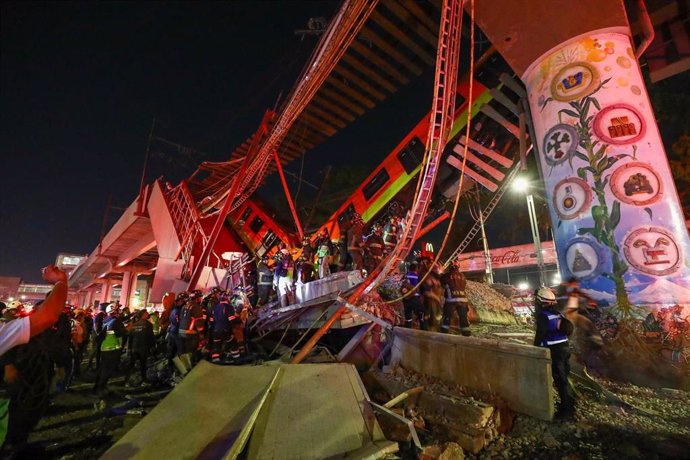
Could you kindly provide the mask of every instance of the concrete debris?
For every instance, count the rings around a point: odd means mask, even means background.
[[[497,310],[509,312],[512,312],[512,305],[510,299],[497,291],[486,284],[468,280],[466,290],[467,295],[470,302],[475,308],[482,308],[492,310]]]
[[[439,460],[461,460],[465,458],[464,453],[462,447],[456,443],[452,442],[446,444],[445,451],[440,455]]]

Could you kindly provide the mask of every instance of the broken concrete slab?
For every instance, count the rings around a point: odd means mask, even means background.
[[[201,361],[180,384],[131,430],[104,454],[105,459],[190,458],[206,459],[223,457],[237,451],[237,443],[247,441],[247,459],[282,458],[298,459],[345,458],[380,458],[361,456],[366,453],[387,452],[397,447],[386,440],[370,407],[365,390],[353,366],[348,364],[312,364],[290,365],[272,362],[257,366],[220,366]]]
[[[455,383],[471,389],[497,395],[503,399],[513,410],[545,420],[552,420],[554,400],[552,388],[551,362],[549,349],[495,340],[457,336],[395,327],[391,363],[451,383]]]

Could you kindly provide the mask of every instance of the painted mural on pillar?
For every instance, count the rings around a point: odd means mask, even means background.
[[[676,319],[684,317],[686,334],[690,307],[690,242],[674,183],[641,72],[626,34],[607,32],[595,32],[573,40],[545,55],[528,69],[523,78],[527,86],[537,142],[540,149],[539,160],[556,237],[556,246],[563,278],[574,276],[599,303],[614,307],[617,317],[635,319],[639,322],[650,314],[655,321],[659,313],[673,309]]]

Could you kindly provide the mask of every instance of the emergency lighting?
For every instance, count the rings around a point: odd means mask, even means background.
[[[518,284],[518,286],[517,286],[519,290],[527,290],[531,287],[530,286],[528,283],[525,282]]]
[[[512,187],[515,191],[522,192],[526,192],[529,188],[529,182],[526,178],[522,177],[517,177],[513,182]]]
[[[560,284],[562,280],[560,274],[555,274],[553,278],[553,284]]]
[[[16,299],[13,297],[9,297],[8,300],[10,302],[12,302]]]
[[[21,295],[20,298],[21,300],[25,300],[27,298],[26,295]]]

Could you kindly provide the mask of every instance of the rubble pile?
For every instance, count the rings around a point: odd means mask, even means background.
[[[467,280],[466,292],[470,303],[476,308],[482,308],[490,310],[497,310],[511,312],[512,310],[511,300],[486,284]]]
[[[450,385],[426,376],[397,367],[386,373],[372,371],[364,375],[363,379],[374,399],[383,402],[414,387],[423,386],[423,391],[416,396],[405,401],[405,407],[397,410],[413,422],[415,428],[429,434],[436,440],[455,443],[454,451],[477,454],[497,436],[500,423],[500,413],[495,406],[482,401],[470,395],[468,391],[458,385]],[[408,441],[408,433],[398,427],[390,433],[386,433],[388,438],[400,441]],[[390,426],[382,423],[384,430]],[[445,450],[438,449],[439,456]],[[432,457],[432,453],[428,451],[427,456]]]

